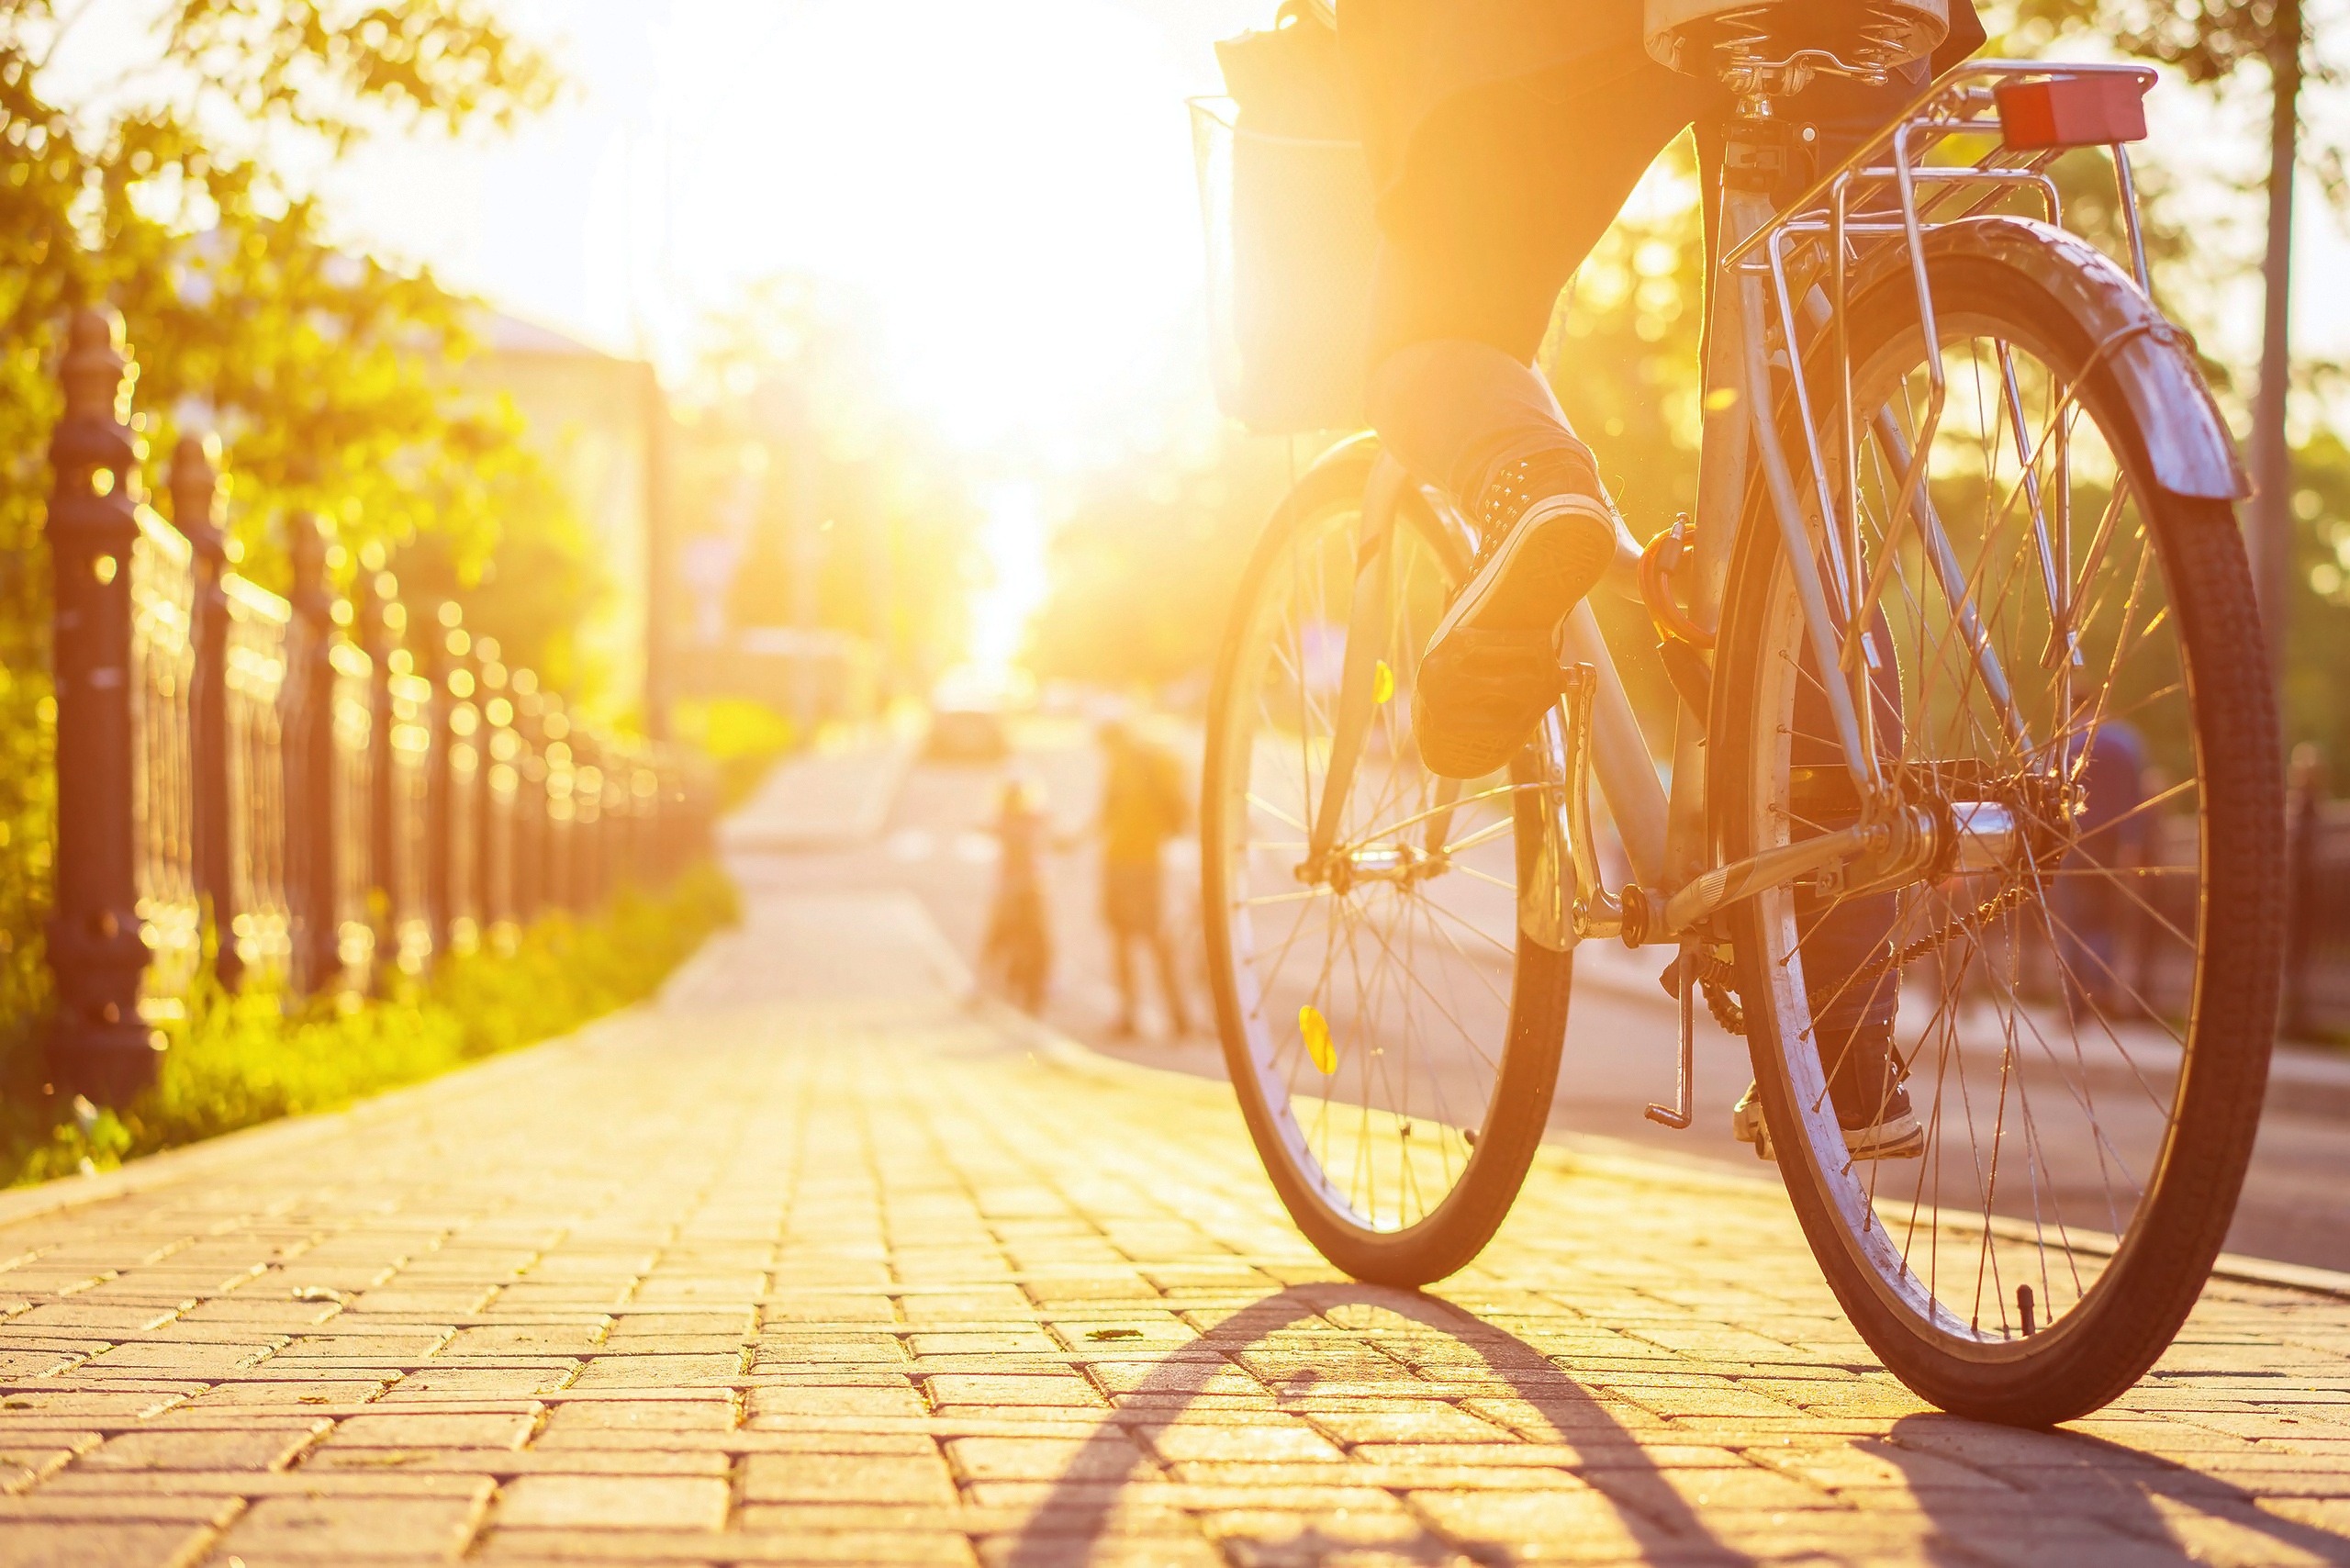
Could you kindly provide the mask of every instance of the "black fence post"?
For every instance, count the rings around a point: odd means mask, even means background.
[[[441,732],[448,754],[442,773],[445,790],[445,908],[442,919],[447,946],[457,952],[474,951],[481,940],[485,815],[485,769],[478,674],[470,634],[463,624],[461,608],[453,602],[442,606],[442,673],[438,683],[443,717]]]
[[[450,702],[445,700],[442,685],[450,661],[444,646],[445,630],[454,628],[462,614],[454,601],[442,601],[437,608],[437,617],[423,626],[419,675],[432,684],[435,699],[431,724],[431,748],[427,757],[424,856],[424,901],[434,960],[447,952],[454,913],[451,886],[452,831]]]
[[[513,671],[509,678],[514,710],[513,731],[517,742],[515,816],[513,827],[512,916],[519,930],[528,928],[545,904],[546,866],[551,832],[549,822],[548,767],[544,754],[546,741],[540,722],[543,711],[535,673],[526,668]]]
[[[574,725],[569,736],[574,765],[573,780],[574,826],[571,859],[571,908],[583,915],[599,906],[604,897],[604,849],[606,834],[604,755],[597,737]]]
[[[514,729],[515,711],[509,690],[510,676],[500,658],[501,650],[495,638],[476,638],[474,652],[481,728],[476,747],[481,756],[478,806],[481,829],[476,876],[478,915],[486,940],[498,952],[510,952],[516,930],[514,881],[520,778],[516,767],[520,745]]]
[[[213,970],[222,985],[234,988],[244,969],[236,936],[237,902],[230,820],[233,810],[228,683],[230,610],[224,579],[229,568],[228,540],[220,522],[217,442],[212,437],[186,434],[175,444],[167,480],[173,526],[189,541],[194,555],[193,677],[188,693],[193,809],[192,851],[196,890],[212,923],[217,945]]]
[[[54,485],[46,523],[53,572],[53,634],[58,768],[56,892],[46,952],[58,985],[58,1008],[46,1042],[53,1073],[94,1098],[121,1103],[151,1081],[162,1039],[140,1018],[137,1003],[149,953],[140,927],[135,865],[130,564],[138,526],[135,510],[136,446],[126,419],[130,366],[121,348],[119,322],[86,309],[73,316],[61,372],[65,409],[50,445]]]
[[[330,525],[308,511],[297,511],[288,520],[292,585],[283,743],[284,748],[285,860],[293,986],[307,995],[336,983],[342,967],[337,902],[337,834],[344,829],[337,811],[334,726],[336,599],[329,576]]]
[[[400,950],[399,911],[398,780],[394,753],[393,652],[400,646],[405,610],[397,600],[397,579],[383,566],[380,547],[372,546],[362,556],[354,611],[359,645],[370,662],[368,698],[369,710],[365,836],[369,917],[374,932],[373,955],[379,982],[397,971]]]
[[[577,867],[580,834],[576,794],[576,777],[569,721],[558,694],[542,691],[539,696],[538,723],[545,768],[544,786],[548,801],[540,896],[542,907],[575,911],[579,908]]]

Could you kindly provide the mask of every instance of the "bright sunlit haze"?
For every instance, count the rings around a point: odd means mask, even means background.
[[[508,141],[457,149],[416,142],[371,148],[331,179],[337,207],[350,229],[532,316],[672,362],[689,353],[701,318],[751,281],[787,271],[844,282],[879,322],[894,386],[959,445],[1013,448],[1062,466],[1162,439],[1168,419],[1197,414],[1169,395],[1196,392],[1200,236],[1183,97],[1217,89],[1210,40],[1246,24],[1249,6],[1038,0],[988,6],[690,0],[658,6],[588,1],[512,7],[553,42],[576,84],[563,104]]]

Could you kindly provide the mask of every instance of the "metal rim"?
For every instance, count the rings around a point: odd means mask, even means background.
[[[1225,898],[1213,917],[1222,921],[1239,1036],[1234,1063],[1264,1107],[1280,1159],[1331,1221],[1366,1237],[1394,1237],[1427,1223],[1463,1185],[1493,1110],[1510,1029],[1511,983],[1516,964],[1515,820],[1525,789],[1511,776],[1460,787],[1449,808],[1443,785],[1421,768],[1409,730],[1410,689],[1419,654],[1466,557],[1436,530],[1399,518],[1395,531],[1397,577],[1372,735],[1340,825],[1337,874],[1302,882],[1298,874],[1330,730],[1326,704],[1348,620],[1360,502],[1333,502],[1292,522],[1284,552],[1259,584],[1233,658],[1227,708],[1213,743],[1225,750],[1218,856]],[[1319,1012],[1337,1071],[1321,1072],[1302,1007]]]

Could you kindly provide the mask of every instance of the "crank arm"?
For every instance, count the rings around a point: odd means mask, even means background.
[[[1659,936],[1684,934],[1722,910],[1762,890],[1833,867],[1841,867],[1867,852],[1883,830],[1874,826],[1856,826],[1777,847],[1744,860],[1704,873],[1664,902]]]
[[[1863,823],[1774,848],[1703,874],[1666,899],[1648,935],[1658,940],[1684,935],[1717,913],[1770,887],[1830,871],[1838,886],[1855,890],[1922,873],[1935,862],[1947,833],[1938,831],[1933,813],[1916,807],[1902,807],[1888,821]]]

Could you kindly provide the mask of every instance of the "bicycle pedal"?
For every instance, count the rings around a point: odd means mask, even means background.
[[[1759,1086],[1751,1084],[1732,1111],[1733,1136],[1737,1141],[1754,1145],[1758,1159],[1775,1161],[1775,1150],[1759,1097]]]

